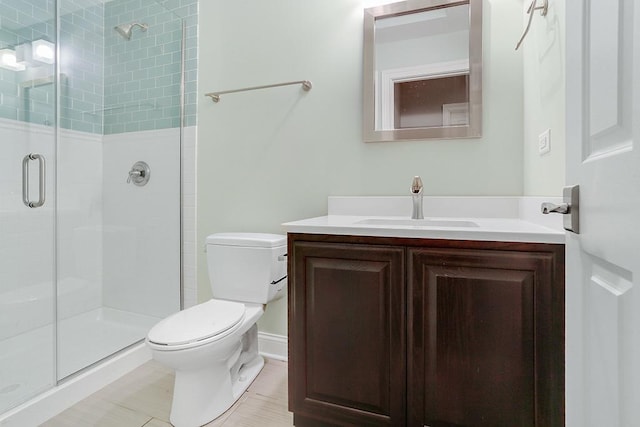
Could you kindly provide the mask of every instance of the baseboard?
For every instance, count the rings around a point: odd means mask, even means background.
[[[288,345],[287,336],[272,334],[264,332],[258,332],[258,341],[259,351],[262,356],[267,358],[284,361],[288,361]]]

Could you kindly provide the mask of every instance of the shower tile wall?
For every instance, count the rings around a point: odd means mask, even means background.
[[[102,305],[103,257],[107,255],[103,241],[108,219],[103,216],[105,191],[104,172],[111,167],[104,159],[110,158],[104,135],[151,128],[178,127],[178,89],[170,89],[165,83],[179,78],[179,57],[181,18],[186,23],[186,125],[194,127],[196,120],[197,0],[80,0],[59,0],[60,40],[56,40],[54,16],[56,5],[55,0],[0,0],[0,48],[9,48],[38,39],[44,39],[56,43],[60,50],[60,68],[61,76],[57,168],[48,168],[50,173],[57,174],[58,230],[58,276],[60,289],[86,289],[82,303],[62,304],[58,314],[62,318]],[[54,85],[45,81],[54,75],[54,65],[33,63],[23,71],[13,71],[0,68],[0,132],[6,136],[18,134],[35,141],[30,150],[46,153],[54,149],[55,97]],[[162,116],[157,118],[140,108],[129,117],[116,115],[119,106],[113,104],[126,99],[112,99],[116,90],[127,93],[137,84],[164,102]],[[195,208],[190,205],[185,211],[184,229],[185,249],[185,296],[188,306],[196,302],[195,267]],[[0,181],[0,190],[16,199],[3,198],[2,209],[16,209],[16,216],[23,207],[15,188],[20,188],[18,169],[25,150],[6,140],[0,158],[6,158],[7,165],[16,170],[10,181]],[[116,24],[132,22],[135,18],[147,23],[151,26],[147,33],[135,32],[130,42],[126,42],[112,29]],[[150,35],[145,43],[150,43],[144,61],[153,63],[169,74],[152,77],[153,70],[145,79],[139,53],[130,49]],[[194,175],[195,155],[195,132],[188,129],[185,135],[185,178]],[[185,203],[194,203],[195,182],[193,178],[184,184]],[[110,68],[106,61],[119,61],[118,50],[131,60],[120,63],[126,72],[120,73],[118,65]],[[9,291],[14,282],[1,274],[0,293]],[[133,133],[127,140],[133,150],[139,138]],[[116,172],[118,182],[125,182],[127,170]],[[19,247],[11,242],[2,242],[2,249]],[[44,278],[34,276],[34,284],[45,282]],[[176,62],[173,66],[162,62],[169,59]],[[24,123],[34,123],[37,127],[29,127]]]
[[[54,244],[52,233],[53,217],[50,210],[40,209],[31,210],[23,205],[21,197],[21,161],[27,150],[39,153],[48,158],[53,155],[54,139],[53,128],[41,126],[31,128],[17,121],[0,118],[0,272],[0,342],[4,339],[47,324],[51,321],[52,276],[53,257],[51,251]],[[31,303],[40,304],[34,316],[21,316]],[[54,174],[52,168],[48,168],[46,172],[47,179],[52,179]],[[0,365],[4,358],[0,347]],[[3,397],[0,392],[0,414]],[[0,384],[4,383],[0,372]]]
[[[104,135],[103,211],[103,285],[102,296],[104,306],[128,312],[134,312],[159,319],[179,310],[180,256],[180,229],[176,226],[180,220],[180,174],[177,167],[179,156],[179,130],[175,128],[108,135]],[[150,166],[150,180],[143,188],[126,183],[127,171],[137,160],[144,160]]]
[[[63,376],[85,365],[73,367],[69,354],[80,354],[64,338],[72,335],[65,321],[83,313],[96,313],[116,307],[162,318],[178,308],[179,260],[179,175],[178,84],[171,90],[165,82],[177,83],[179,78],[181,22],[187,23],[186,78],[186,126],[183,139],[185,169],[184,200],[189,206],[184,223],[185,262],[185,298],[187,306],[196,302],[195,265],[195,140],[197,0],[164,1],[160,0],[0,0],[0,50],[43,39],[55,44],[59,52],[60,86],[55,85],[55,65],[32,62],[22,72],[0,68],[0,175],[0,255],[6,262],[0,270],[0,312],[7,316],[0,316],[0,385],[24,382],[10,397],[11,386],[0,393],[0,412],[53,385],[55,379],[52,319],[58,317],[58,375]],[[28,152],[41,153],[47,160],[47,202],[44,209],[29,210],[21,201],[21,161]],[[147,95],[158,96],[162,116],[115,116],[125,99],[106,98],[116,91],[132,92],[134,72],[140,86],[147,85]],[[125,182],[133,161],[148,160],[153,170],[150,185],[141,189]],[[146,60],[160,66],[163,74],[143,76],[139,52],[129,52],[140,37],[154,35]],[[149,33],[135,33],[131,42],[126,42],[114,32],[112,19],[126,19],[118,24],[131,22],[134,18],[150,23]],[[136,60],[122,62],[125,74],[106,63],[119,48]],[[123,280],[121,274],[129,264],[116,263],[118,255],[127,255],[140,269]],[[46,331],[46,339],[38,338],[31,347],[13,344],[34,331]],[[132,206],[138,216],[127,215],[127,206]],[[125,296],[137,297],[138,303],[133,305]],[[169,287],[171,293],[163,293],[159,287]],[[60,25],[56,35],[55,15]],[[117,49],[106,51],[117,42]],[[169,58],[175,65],[163,63]],[[172,12],[161,12],[167,6]],[[97,332],[96,338],[107,337]],[[57,301],[55,314],[53,300]]]
[[[185,42],[185,126],[195,126],[197,113],[196,109],[197,105],[197,69],[198,31],[197,27],[198,17],[198,4],[197,0],[158,0],[164,7],[171,10],[184,19],[186,35]]]
[[[115,0],[105,4],[105,106],[104,121],[106,134],[179,127],[180,123],[179,95],[182,24],[179,18],[184,17],[187,23],[192,23],[187,30],[192,36],[188,43],[194,45],[197,7],[195,0],[185,0],[160,3],[163,7],[153,0]],[[117,24],[136,22],[148,24],[149,28],[144,32],[137,28],[132,29],[132,37],[128,41],[112,30]],[[197,65],[194,57],[185,64],[191,80],[188,84],[188,89],[195,93],[195,69]],[[191,99],[193,105],[189,108],[186,125],[195,124],[195,96],[186,93],[185,98]],[[195,56],[195,48],[191,48],[190,54]],[[171,8],[168,12],[164,7]]]
[[[103,50],[104,16],[102,4],[98,1],[60,0],[60,68],[61,76],[60,99],[60,123],[62,128],[102,134],[103,77]],[[53,85],[54,65],[31,63],[22,71],[0,70],[0,117],[50,126],[55,122],[55,95]],[[54,0],[4,1],[0,5],[0,48],[14,48],[18,45],[40,39],[56,43],[54,20]]]
[[[105,33],[105,67],[106,71],[105,86],[105,134],[109,134],[145,130],[179,127],[179,93],[180,69],[181,25],[174,14],[165,10],[153,1],[127,0],[115,0],[105,5],[106,27],[111,30],[117,25],[133,22],[148,23],[149,29],[145,32],[133,27],[131,39],[127,41],[113,30]]]
[[[103,123],[102,112],[104,101],[104,46],[103,42],[104,26],[104,8],[103,4],[94,0],[59,0],[60,8],[60,71],[61,75],[60,96],[60,124],[63,129],[68,129],[99,134],[103,134]]]
[[[30,88],[29,82],[53,75],[53,66],[44,64],[33,64],[23,71],[16,71],[0,68],[0,117],[13,120],[18,120],[35,123],[50,124],[54,122],[53,109],[54,101],[53,92],[39,89],[35,90]],[[54,0],[10,1],[1,0],[0,5],[0,49],[7,48],[14,49],[19,45],[39,39],[55,42],[55,29],[53,20],[55,4]],[[24,98],[27,94],[29,102]]]
[[[100,134],[108,134],[141,130],[161,129],[179,126],[178,92],[181,24],[179,19],[184,19],[186,27],[185,76],[185,126],[196,125],[197,69],[197,0],[115,0],[106,2],[99,0],[59,0],[60,10],[60,128]],[[23,71],[13,71],[0,68],[0,117],[51,126],[54,122],[55,95],[51,84],[35,87],[29,84],[54,75],[54,65],[32,64]],[[55,0],[0,0],[0,48],[14,48],[18,45],[40,39],[56,43],[54,19]],[[136,33],[130,42],[126,42],[112,30],[115,25],[138,20],[151,24],[148,33]]]
[[[21,161],[27,152],[38,152],[49,158],[53,155],[54,141],[53,127],[44,126],[31,126],[21,122],[53,123],[53,94],[44,88],[29,87],[29,82],[52,74],[53,66],[45,64],[35,65],[23,71],[16,71],[0,68],[0,235],[0,256],[5,261],[0,270],[0,340],[46,323],[50,321],[51,313],[46,306],[41,310],[42,316],[37,319],[33,318],[16,320],[11,314],[14,309],[19,313],[23,310],[19,303],[42,290],[43,298],[51,299],[52,289],[51,285],[53,260],[50,254],[53,243],[50,232],[53,224],[53,216],[47,212],[37,212],[29,218],[29,227],[25,227],[24,207],[21,197],[22,178]],[[53,0],[15,1],[0,0],[0,49],[13,49],[22,44],[38,39],[55,40],[55,30],[52,18],[55,4]],[[40,269],[32,269],[37,262],[47,263]],[[23,94],[29,94],[31,98],[26,104]],[[53,177],[52,171],[48,169],[46,177]]]

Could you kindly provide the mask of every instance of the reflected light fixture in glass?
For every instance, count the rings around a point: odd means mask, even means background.
[[[55,45],[47,40],[40,39],[32,42],[32,56],[33,60],[48,64],[53,64],[55,60]]]
[[[17,62],[16,55],[15,51],[12,49],[6,48],[4,49],[0,49],[0,67],[6,69],[14,71],[20,71],[25,70],[26,67],[24,65]]]

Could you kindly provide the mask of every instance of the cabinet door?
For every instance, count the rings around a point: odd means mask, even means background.
[[[408,390],[409,426],[443,427],[447,426],[470,427],[563,426],[563,306],[564,302],[563,257],[560,252],[532,252],[461,249],[417,249],[409,251]]]
[[[404,249],[396,247],[296,241],[290,243],[289,252],[291,257],[289,299],[289,401],[296,425],[387,425],[402,426],[406,421],[405,300]]]

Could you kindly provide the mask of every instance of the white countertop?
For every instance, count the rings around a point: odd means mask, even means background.
[[[532,211],[539,205],[537,200],[512,200],[518,204],[504,217],[499,217],[500,212],[496,212],[496,217],[489,217],[475,209],[460,209],[456,212],[471,214],[478,212],[478,216],[455,217],[449,216],[425,217],[426,221],[412,221],[408,216],[382,215],[363,215],[362,209],[358,209],[356,216],[340,208],[339,213],[334,215],[331,207],[337,201],[329,199],[329,215],[289,222],[282,225],[286,232],[293,233],[348,235],[380,237],[420,238],[539,243],[565,243],[565,231],[554,222],[549,222],[546,215],[540,221]],[[465,197],[455,199],[465,205]],[[371,202],[371,198],[362,198],[364,202]],[[484,202],[493,202],[487,198]],[[362,202],[356,204],[362,207]],[[552,216],[553,220],[559,219]]]
[[[475,223],[478,227],[436,226],[423,226],[376,224],[363,224],[358,222],[373,219],[387,219],[398,220],[409,219],[405,217],[346,216],[345,216],[341,215],[329,215],[282,224],[286,232],[295,233],[327,234],[384,237],[421,238],[517,242],[544,243],[565,243],[565,233],[520,219],[504,218],[457,218],[454,220],[469,221]],[[437,221],[451,221],[453,218],[428,218]]]

